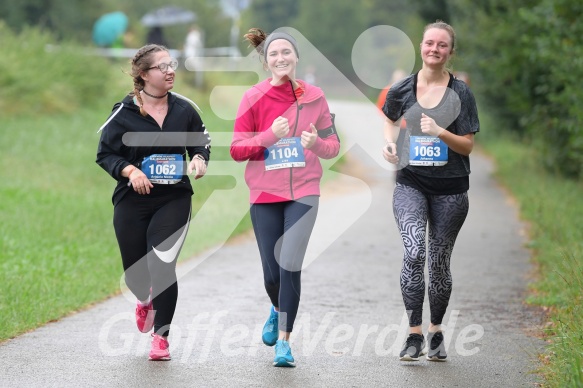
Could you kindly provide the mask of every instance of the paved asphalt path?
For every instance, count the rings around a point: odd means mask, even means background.
[[[459,237],[452,258],[454,285],[450,306],[444,320],[449,357],[447,362],[399,362],[397,355],[406,334],[407,325],[399,285],[402,250],[391,207],[394,172],[383,161],[378,150],[382,140],[380,119],[373,106],[334,102],[331,108],[343,133],[343,146],[347,151],[348,173],[324,187],[319,216],[302,278],[302,300],[292,339],[292,348],[298,367],[293,369],[272,367],[273,349],[261,344],[260,333],[270,305],[263,288],[259,255],[253,236],[238,238],[179,265],[179,301],[170,339],[173,360],[169,362],[147,362],[150,336],[137,332],[133,318],[134,303],[121,295],[0,345],[0,387],[176,387],[271,386],[310,387],[533,387],[536,382],[536,356],[543,346],[542,341],[526,333],[539,322],[537,315],[522,304],[530,270],[529,253],[524,248],[523,225],[518,219],[516,209],[492,178],[493,164],[478,151],[472,154],[472,166],[469,215]]]

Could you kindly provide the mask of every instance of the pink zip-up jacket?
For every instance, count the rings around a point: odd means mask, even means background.
[[[340,148],[340,142],[335,130],[327,102],[321,89],[305,82],[299,81],[305,88],[304,95],[297,99],[290,81],[276,87],[270,84],[270,78],[246,90],[241,101],[235,122],[230,152],[233,159],[238,162],[247,161],[245,176],[246,182],[250,190],[250,203],[271,203],[293,200],[310,195],[320,195],[320,182],[322,175],[322,167],[318,158],[330,159],[337,156]],[[286,137],[300,137],[303,130],[311,132],[310,124],[313,123],[319,134],[315,144],[309,149],[304,149],[305,167],[291,167],[265,171],[265,150],[279,140],[271,129],[273,121],[280,116],[287,118],[291,130]]]

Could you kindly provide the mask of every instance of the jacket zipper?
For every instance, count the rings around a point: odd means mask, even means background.
[[[296,104],[296,120],[294,126],[293,134],[292,137],[295,137],[298,124],[299,120],[299,103],[295,94],[292,81],[290,79],[290,83],[295,100]],[[290,195],[292,200],[295,200],[293,188],[293,167],[290,167]]]

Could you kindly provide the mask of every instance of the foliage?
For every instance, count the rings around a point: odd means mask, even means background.
[[[583,178],[583,129],[580,125],[583,121],[583,91],[578,82],[583,76],[583,47],[580,43],[580,37],[583,33],[583,26],[580,22],[579,17],[583,11],[583,3],[565,0],[543,0],[533,9],[522,9],[520,13],[521,19],[530,27],[531,31],[540,33],[526,35],[523,39],[525,46],[533,48],[534,55],[529,58],[527,65],[540,67],[541,71],[534,87],[534,99],[531,113],[524,118],[524,126],[532,129],[528,132],[536,138],[546,164],[549,168],[554,169],[576,178]]]
[[[352,67],[351,56],[353,45],[357,38],[367,27],[366,14],[358,2],[337,2],[333,0],[324,0],[316,2],[309,0],[299,0],[300,14],[296,22],[299,31],[304,35],[341,71],[350,79],[356,80]],[[345,28],[349,21],[352,28]],[[334,12],[329,11],[334,8]]]
[[[575,178],[583,177],[583,130],[579,124],[583,116],[583,112],[580,107],[583,102],[583,92],[575,82],[583,77],[583,46],[577,42],[583,31],[583,25],[577,21],[583,7],[580,2],[571,0],[493,0],[477,3],[466,0],[450,0],[454,22],[460,36],[465,66],[472,72],[472,85],[475,91],[484,97],[487,108],[493,112],[499,121],[498,129],[518,133],[526,144],[530,144],[536,148],[548,169]]]
[[[85,55],[80,48],[64,43],[58,47],[54,45],[55,39],[49,34],[41,32],[38,28],[24,27],[19,34],[16,34],[0,21],[0,39],[3,43],[4,55],[0,57],[0,90],[0,110],[6,114],[51,114],[61,112],[71,112],[83,105],[93,103],[107,93],[110,79],[109,65],[105,59]]]
[[[420,17],[427,23],[431,23],[440,20],[447,22],[451,20],[450,15],[449,9],[448,0],[415,0],[412,2],[416,5],[416,9]]]
[[[122,11],[129,17],[129,29],[125,38],[127,47],[137,48],[143,46],[148,30],[141,24],[140,20],[146,13],[165,5],[157,0],[127,0],[122,2],[117,0],[106,0],[85,2],[80,0],[22,0],[17,2],[10,1],[0,2],[0,16],[13,31],[19,32],[26,27],[34,26],[51,33],[58,41],[65,40],[75,40],[77,44],[88,46],[92,45],[92,27],[97,19],[102,15],[109,12]],[[205,33],[205,46],[210,47],[220,47],[229,45],[229,33],[232,23],[230,19],[220,11],[219,0],[173,0],[172,5],[181,7],[196,13],[197,18],[196,22]],[[164,33],[172,48],[181,49],[189,27],[188,23],[164,27]]]
[[[280,27],[295,27],[294,22],[299,13],[298,1],[283,1],[261,0],[253,0],[249,8],[243,13],[242,34],[246,33],[249,29],[255,27],[260,28],[268,33]]]
[[[292,27],[296,29],[303,35],[345,75],[356,84],[361,83],[352,68],[351,57],[353,45],[360,34],[370,27],[369,16],[374,13],[371,8],[378,7],[385,10],[386,5],[376,0],[368,0],[364,3],[347,1],[323,0],[317,2],[310,0],[291,0],[274,2],[266,0],[255,0],[243,16],[244,27],[241,29],[246,32],[248,28],[258,26],[269,32],[278,27]],[[388,19],[381,24],[389,24]]]

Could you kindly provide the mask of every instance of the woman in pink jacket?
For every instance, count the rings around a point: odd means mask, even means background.
[[[269,317],[263,329],[262,340],[268,346],[275,346],[274,366],[293,367],[295,362],[288,342],[298,310],[301,287],[301,270],[307,246],[316,218],[318,208],[322,170],[319,158],[330,159],[338,155],[340,144],[325,97],[321,89],[296,78],[295,74],[299,56],[295,39],[287,33],[275,32],[268,35],[260,29],[253,28],[244,36],[260,54],[265,66],[271,73],[271,77],[255,85],[246,91],[241,101],[234,127],[234,132],[230,150],[232,158],[239,162],[247,162],[245,174],[246,182],[250,190],[251,218],[262,261],[265,288],[272,304]]]

